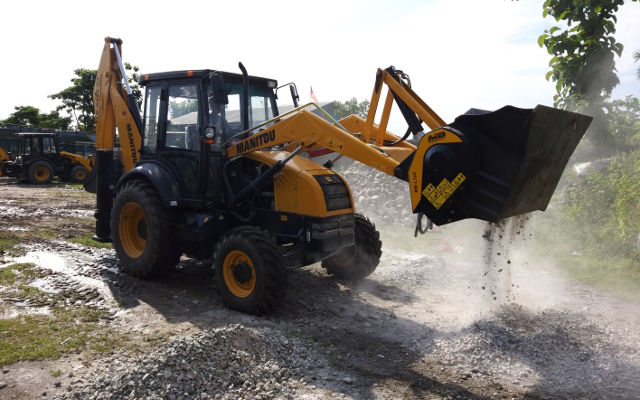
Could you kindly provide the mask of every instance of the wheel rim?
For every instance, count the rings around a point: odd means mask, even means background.
[[[144,231],[146,227],[143,210],[136,202],[128,202],[123,207],[119,217],[119,235],[122,246],[127,255],[132,258],[136,258],[142,255],[146,246],[146,234]]]
[[[40,182],[46,181],[50,177],[50,173],[49,169],[45,166],[37,166],[35,170],[35,175],[36,179]]]
[[[242,298],[248,297],[254,290],[256,282],[256,277],[254,265],[248,255],[242,251],[238,250],[233,250],[226,255],[223,264],[223,277],[226,285],[229,290],[234,296]]]
[[[86,176],[86,174],[84,170],[78,170],[77,172],[76,170],[76,174],[75,178],[80,181],[83,180]]]
[[[357,255],[357,244],[344,249],[336,255],[334,259],[334,263],[339,265],[342,267],[347,267],[351,265],[355,262]]]

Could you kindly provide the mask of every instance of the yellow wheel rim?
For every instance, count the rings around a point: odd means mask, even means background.
[[[50,172],[48,168],[44,166],[38,166],[35,170],[35,175],[36,179],[40,182],[43,182],[49,179],[50,176]]]
[[[129,257],[136,258],[141,256],[146,246],[146,237],[141,236],[140,227],[144,228],[144,213],[141,207],[136,202],[128,202],[123,207],[120,213],[119,220],[119,231],[120,241],[124,250]]]
[[[247,254],[239,250],[233,250],[226,255],[223,264],[223,275],[226,286],[234,296],[242,298],[248,297],[254,290],[256,282],[256,275],[254,266]]]
[[[86,176],[86,174],[84,170],[80,170],[76,171],[76,177],[75,175],[76,180],[80,180],[78,181],[84,180],[84,179]]]

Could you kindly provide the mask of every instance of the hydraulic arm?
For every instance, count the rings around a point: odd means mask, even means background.
[[[248,155],[259,150],[280,146],[287,150],[299,147],[304,151],[314,148],[323,147],[408,182],[411,195],[413,213],[424,213],[437,224],[441,225],[467,218],[475,218],[495,222],[507,217],[537,210],[545,210],[569,158],[591,121],[591,117],[538,105],[535,109],[524,109],[508,106],[494,112],[474,110],[460,116],[452,124],[446,124],[410,87],[405,74],[392,67],[378,71],[370,107],[366,121],[353,115],[333,124],[301,107],[285,115],[250,129],[265,128],[247,137],[248,130],[227,141],[226,158]],[[386,130],[392,106],[395,100],[408,125],[407,135],[400,139]],[[376,124],[374,119],[384,84],[388,89],[380,121]],[[410,132],[420,140],[417,147],[404,141]],[[432,130],[427,133],[422,129],[423,122]]]

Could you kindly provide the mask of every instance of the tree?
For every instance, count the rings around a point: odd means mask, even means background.
[[[93,107],[93,90],[96,78],[97,70],[81,68],[74,70],[76,77],[71,79],[73,85],[59,92],[48,96],[53,99],[61,100],[62,105],[57,107],[57,111],[64,110],[75,118],[76,128],[81,130],[90,131],[95,130],[95,119]]]
[[[633,149],[640,149],[640,99],[633,96],[627,96],[625,99],[615,100],[604,103],[603,107],[606,115],[606,121],[609,131],[616,143],[618,148]]]
[[[638,51],[635,51],[633,56],[634,58],[634,62],[636,62],[640,61],[640,50],[636,50]],[[639,80],[640,78],[640,67],[638,67],[637,72],[637,76]]]
[[[17,110],[2,122],[6,124],[13,124],[25,127],[42,128],[66,130],[69,129],[71,122],[71,118],[61,116],[58,111],[53,111],[47,114],[40,113],[38,108],[31,106],[17,106],[13,108]]]
[[[50,98],[62,101],[62,105],[57,107],[57,111],[64,110],[74,117],[76,129],[91,131],[95,130],[95,119],[93,103],[93,91],[96,78],[97,70],[81,68],[74,70],[76,77],[71,79],[73,85],[57,93],[50,95]],[[125,63],[125,69],[132,72],[128,77],[132,91],[139,108],[141,104],[142,94],[140,89],[137,84],[139,67]]]
[[[370,103],[367,99],[361,102],[360,102],[354,97],[349,100],[343,103],[339,101],[334,102],[335,106],[333,112],[333,116],[338,120],[352,114],[359,116],[362,118],[366,118]]]
[[[556,93],[554,100],[556,106],[586,113],[595,117],[588,139],[600,150],[607,152],[615,151],[615,141],[606,125],[603,105],[610,95],[613,89],[619,82],[615,67],[615,56],[621,56],[624,46],[617,42],[614,36],[616,29],[615,24],[617,20],[615,14],[625,0],[546,0],[543,5],[543,16],[549,15],[568,24],[566,29],[555,26],[544,32],[538,39],[539,46],[544,46],[552,57],[550,61],[551,70],[547,74],[546,79],[556,82]]]
[[[540,36],[538,42],[541,47],[545,46],[548,52],[553,56],[549,63],[552,69],[546,77],[556,82],[557,94],[553,97],[557,105],[564,106],[581,101],[592,103],[600,103],[609,96],[619,81],[615,71],[615,55],[620,56],[624,47],[621,43],[618,43],[613,35],[616,31],[615,24],[617,20],[615,13],[625,0],[546,0],[543,5],[543,16],[551,15],[558,21],[564,21],[568,25],[565,30],[555,25]]]

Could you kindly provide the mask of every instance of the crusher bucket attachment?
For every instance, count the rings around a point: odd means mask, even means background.
[[[395,174],[409,180],[413,213],[423,213],[437,225],[441,225],[468,218],[475,218],[491,222],[497,222],[505,218],[538,210],[545,210],[569,159],[591,122],[592,117],[539,105],[532,109],[522,109],[511,106],[504,107],[494,112],[472,110],[456,118],[453,123],[428,133],[422,138],[414,155],[400,165]]]

